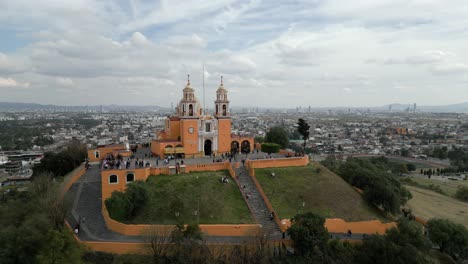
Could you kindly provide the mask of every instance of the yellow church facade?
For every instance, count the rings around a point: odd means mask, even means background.
[[[165,157],[169,155],[176,155],[180,157],[185,157],[208,156],[226,153],[249,153],[253,151],[254,146],[254,142],[253,138],[236,135],[231,135],[231,118],[229,108],[228,92],[224,86],[221,77],[221,83],[216,91],[215,110],[212,116],[202,109],[201,105],[195,95],[195,90],[191,85],[189,79],[183,91],[183,96],[175,110],[175,114],[167,118],[165,122],[165,129],[157,133],[157,138],[151,141],[151,150],[154,156]]]

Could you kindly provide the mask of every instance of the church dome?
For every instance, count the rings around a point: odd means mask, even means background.
[[[227,91],[225,87],[224,88],[223,80],[223,76],[221,76],[221,82],[216,92],[219,93],[227,93]]]
[[[194,89],[191,85],[189,80],[187,83],[187,84],[183,90],[183,92],[194,92]]]

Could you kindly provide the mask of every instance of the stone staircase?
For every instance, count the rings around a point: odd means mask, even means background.
[[[276,222],[270,220],[270,215],[271,213],[257,188],[253,180],[249,174],[245,166],[241,166],[238,168],[234,168],[238,180],[241,187],[241,191],[244,196],[250,192],[250,197],[246,200],[253,213],[254,217],[258,224],[261,224],[264,234],[270,239],[280,239],[282,235],[281,231]],[[242,188],[243,185],[246,188]]]

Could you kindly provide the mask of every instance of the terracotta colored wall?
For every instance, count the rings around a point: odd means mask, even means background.
[[[226,153],[230,152],[231,148],[231,119],[218,119],[218,149],[217,153]]]
[[[120,242],[104,242],[84,241],[79,241],[90,249],[94,251],[98,251],[103,252],[117,254],[146,254],[147,252],[145,248],[145,244],[143,243]]]
[[[126,175],[129,173],[133,173],[135,176],[134,180],[140,180],[145,181],[150,174],[150,168],[138,168],[140,169],[126,170],[105,170],[101,171],[102,191],[102,199],[103,201],[111,196],[112,191],[125,191],[127,183],[126,180]],[[118,179],[118,183],[114,184],[109,183],[109,175],[117,175]]]
[[[334,233],[347,233],[349,229],[355,234],[385,234],[386,230],[397,226],[397,222],[383,223],[378,220],[364,221],[350,222],[346,222],[345,220],[337,218],[331,219],[326,219],[325,223],[325,227],[327,228],[329,232]],[[289,219],[283,219],[282,222],[284,222],[286,227],[288,228],[292,225]]]
[[[254,168],[263,168],[282,167],[301,166],[305,166],[309,163],[309,159],[307,155],[302,157],[281,158],[279,159],[270,159],[252,160],[248,160],[249,167]]]
[[[164,155],[164,148],[167,144],[162,143],[164,142],[159,142],[154,140],[151,143],[151,153],[152,151],[153,155],[163,157]]]
[[[169,138],[177,140],[180,135],[181,137],[181,133],[180,120],[169,120],[169,127],[170,131]]]
[[[127,224],[121,223],[110,218],[107,210],[104,204],[102,204],[102,214],[108,228],[113,231],[124,235],[133,236],[137,236],[141,235],[145,233],[149,230],[154,230],[155,229],[160,230],[159,234],[171,234],[167,230],[176,227],[173,225],[139,225]],[[202,232],[209,236],[253,236],[259,233],[260,229],[261,231],[260,225],[254,224],[225,225],[224,225],[221,224],[217,225],[199,225]]]
[[[86,170],[83,164],[77,168],[69,175],[65,177],[64,181],[62,184],[62,195],[64,195],[69,189],[86,171]]]
[[[228,169],[227,166],[228,161],[224,161],[226,162],[219,162],[207,164],[194,164],[186,165],[186,172],[206,171],[215,171],[226,170]]]
[[[181,121],[181,138],[184,146],[185,154],[188,156],[193,155],[197,155],[199,154],[198,147],[198,119],[184,119],[182,120]],[[188,129],[193,126],[194,131],[193,133],[189,133]]]

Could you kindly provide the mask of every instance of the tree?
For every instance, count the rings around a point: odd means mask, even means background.
[[[416,171],[416,167],[415,164],[411,163],[407,163],[406,166],[408,171]]]
[[[410,156],[409,155],[409,150],[405,148],[402,148],[400,152],[400,155],[406,157]]]
[[[254,142],[257,143],[263,143],[264,141],[264,137],[260,136],[256,136],[254,139]]]
[[[275,143],[280,145],[281,148],[287,148],[289,144],[288,133],[284,127],[280,126],[275,126],[270,128],[270,129],[266,134],[265,138],[265,142]]]
[[[40,264],[45,264],[54,263],[58,264],[63,263],[63,264],[74,263],[78,264],[81,263],[81,256],[83,251],[80,245],[77,245],[69,231],[64,228],[58,230],[52,229],[49,230],[44,240],[44,244],[42,248],[38,253],[37,258],[37,262]]]
[[[113,191],[110,198],[106,199],[105,204],[111,218],[112,218],[118,221],[127,220],[133,217],[137,214],[139,210],[145,206],[148,199],[148,194],[146,188],[144,187],[145,183],[141,181],[137,181],[129,183],[125,192]]]
[[[280,145],[275,143],[263,143],[261,146],[262,153],[263,152],[268,153],[270,155],[271,153],[275,153],[279,152],[280,148]]]
[[[157,227],[152,227],[145,231],[143,235],[146,249],[149,254],[153,256],[153,263],[157,264],[158,263],[164,263],[164,258],[168,255],[170,247],[168,244],[170,241],[170,235],[173,227],[159,226]]]
[[[427,253],[431,247],[430,243],[423,235],[421,226],[415,222],[410,222],[405,219],[399,219],[397,228],[393,228],[387,231],[385,235],[372,235],[364,239],[362,245],[357,248],[357,253],[355,257],[355,263],[422,263],[432,263]]]
[[[468,231],[463,225],[454,223],[447,219],[430,219],[427,224],[429,235],[430,240],[435,244],[439,246],[440,251],[445,253],[457,259],[463,259],[464,257],[468,257]]]
[[[304,140],[303,147],[303,152],[305,152],[306,143],[309,138],[310,132],[310,126],[304,119],[300,118],[299,117],[298,124],[298,131],[302,136],[303,142]]]
[[[310,255],[315,250],[323,250],[329,238],[328,232],[324,225],[325,223],[325,219],[318,215],[317,215],[310,212],[306,213],[297,215],[292,218],[292,225],[287,231],[291,238],[294,242],[294,246],[297,251],[299,255],[304,256]]]
[[[455,196],[458,199],[462,201],[468,202],[468,187],[463,186],[459,186],[457,189]]]

